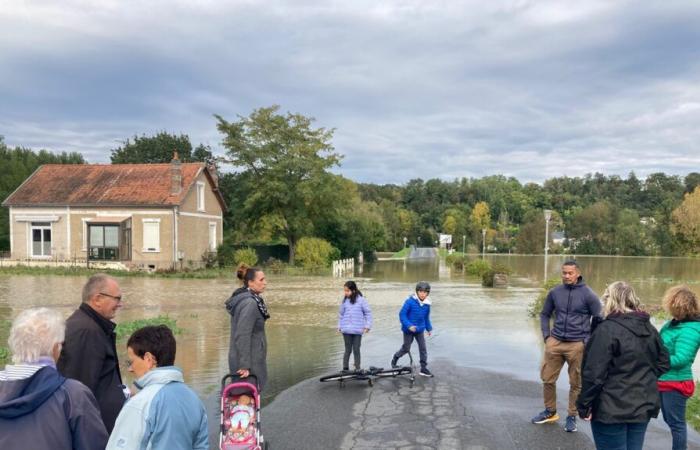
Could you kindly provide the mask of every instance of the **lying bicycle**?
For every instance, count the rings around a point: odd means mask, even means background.
[[[371,366],[367,369],[363,369],[351,371],[343,371],[333,374],[321,377],[320,382],[338,381],[341,388],[344,387],[344,383],[351,380],[366,381],[372,387],[374,378],[383,378],[390,377],[394,378],[400,376],[409,376],[410,386],[413,387],[415,380],[415,370],[412,357],[409,352],[410,365],[406,366],[394,367],[387,369]]]

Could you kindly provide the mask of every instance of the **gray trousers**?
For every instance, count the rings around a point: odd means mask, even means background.
[[[350,354],[353,353],[354,357],[354,365],[356,370],[359,370],[361,367],[360,363],[361,357],[360,350],[362,335],[348,334],[343,334],[345,346],[345,351],[343,359],[343,369],[349,369],[349,362]]]
[[[407,333],[403,332],[403,344],[401,348],[395,354],[393,358],[397,360],[409,352],[414,338],[418,344],[421,368],[427,367],[427,351],[425,339],[423,332],[419,333]]]

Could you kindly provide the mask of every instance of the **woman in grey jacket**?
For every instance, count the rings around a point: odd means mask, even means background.
[[[229,355],[229,370],[244,379],[252,375],[257,378],[259,389],[263,389],[267,380],[265,321],[271,317],[261,295],[264,291],[266,286],[265,274],[258,267],[240,269],[237,274],[243,282],[243,288],[237,290],[225,303],[227,310],[231,316],[231,325]]]

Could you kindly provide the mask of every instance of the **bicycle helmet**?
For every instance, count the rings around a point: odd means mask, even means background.
[[[416,292],[420,291],[424,291],[428,293],[430,293],[431,287],[429,283],[424,281],[421,281],[416,284],[416,289],[415,287]]]

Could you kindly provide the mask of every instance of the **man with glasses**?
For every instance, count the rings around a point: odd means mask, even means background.
[[[122,292],[116,280],[105,274],[96,274],[91,277],[83,288],[81,305],[66,321],[65,341],[57,366],[63,376],[80,381],[92,391],[97,401],[107,432],[111,433],[118,415],[126,399],[120,371],[116,347],[115,323],[111,321],[116,315],[117,310],[122,306]]]

